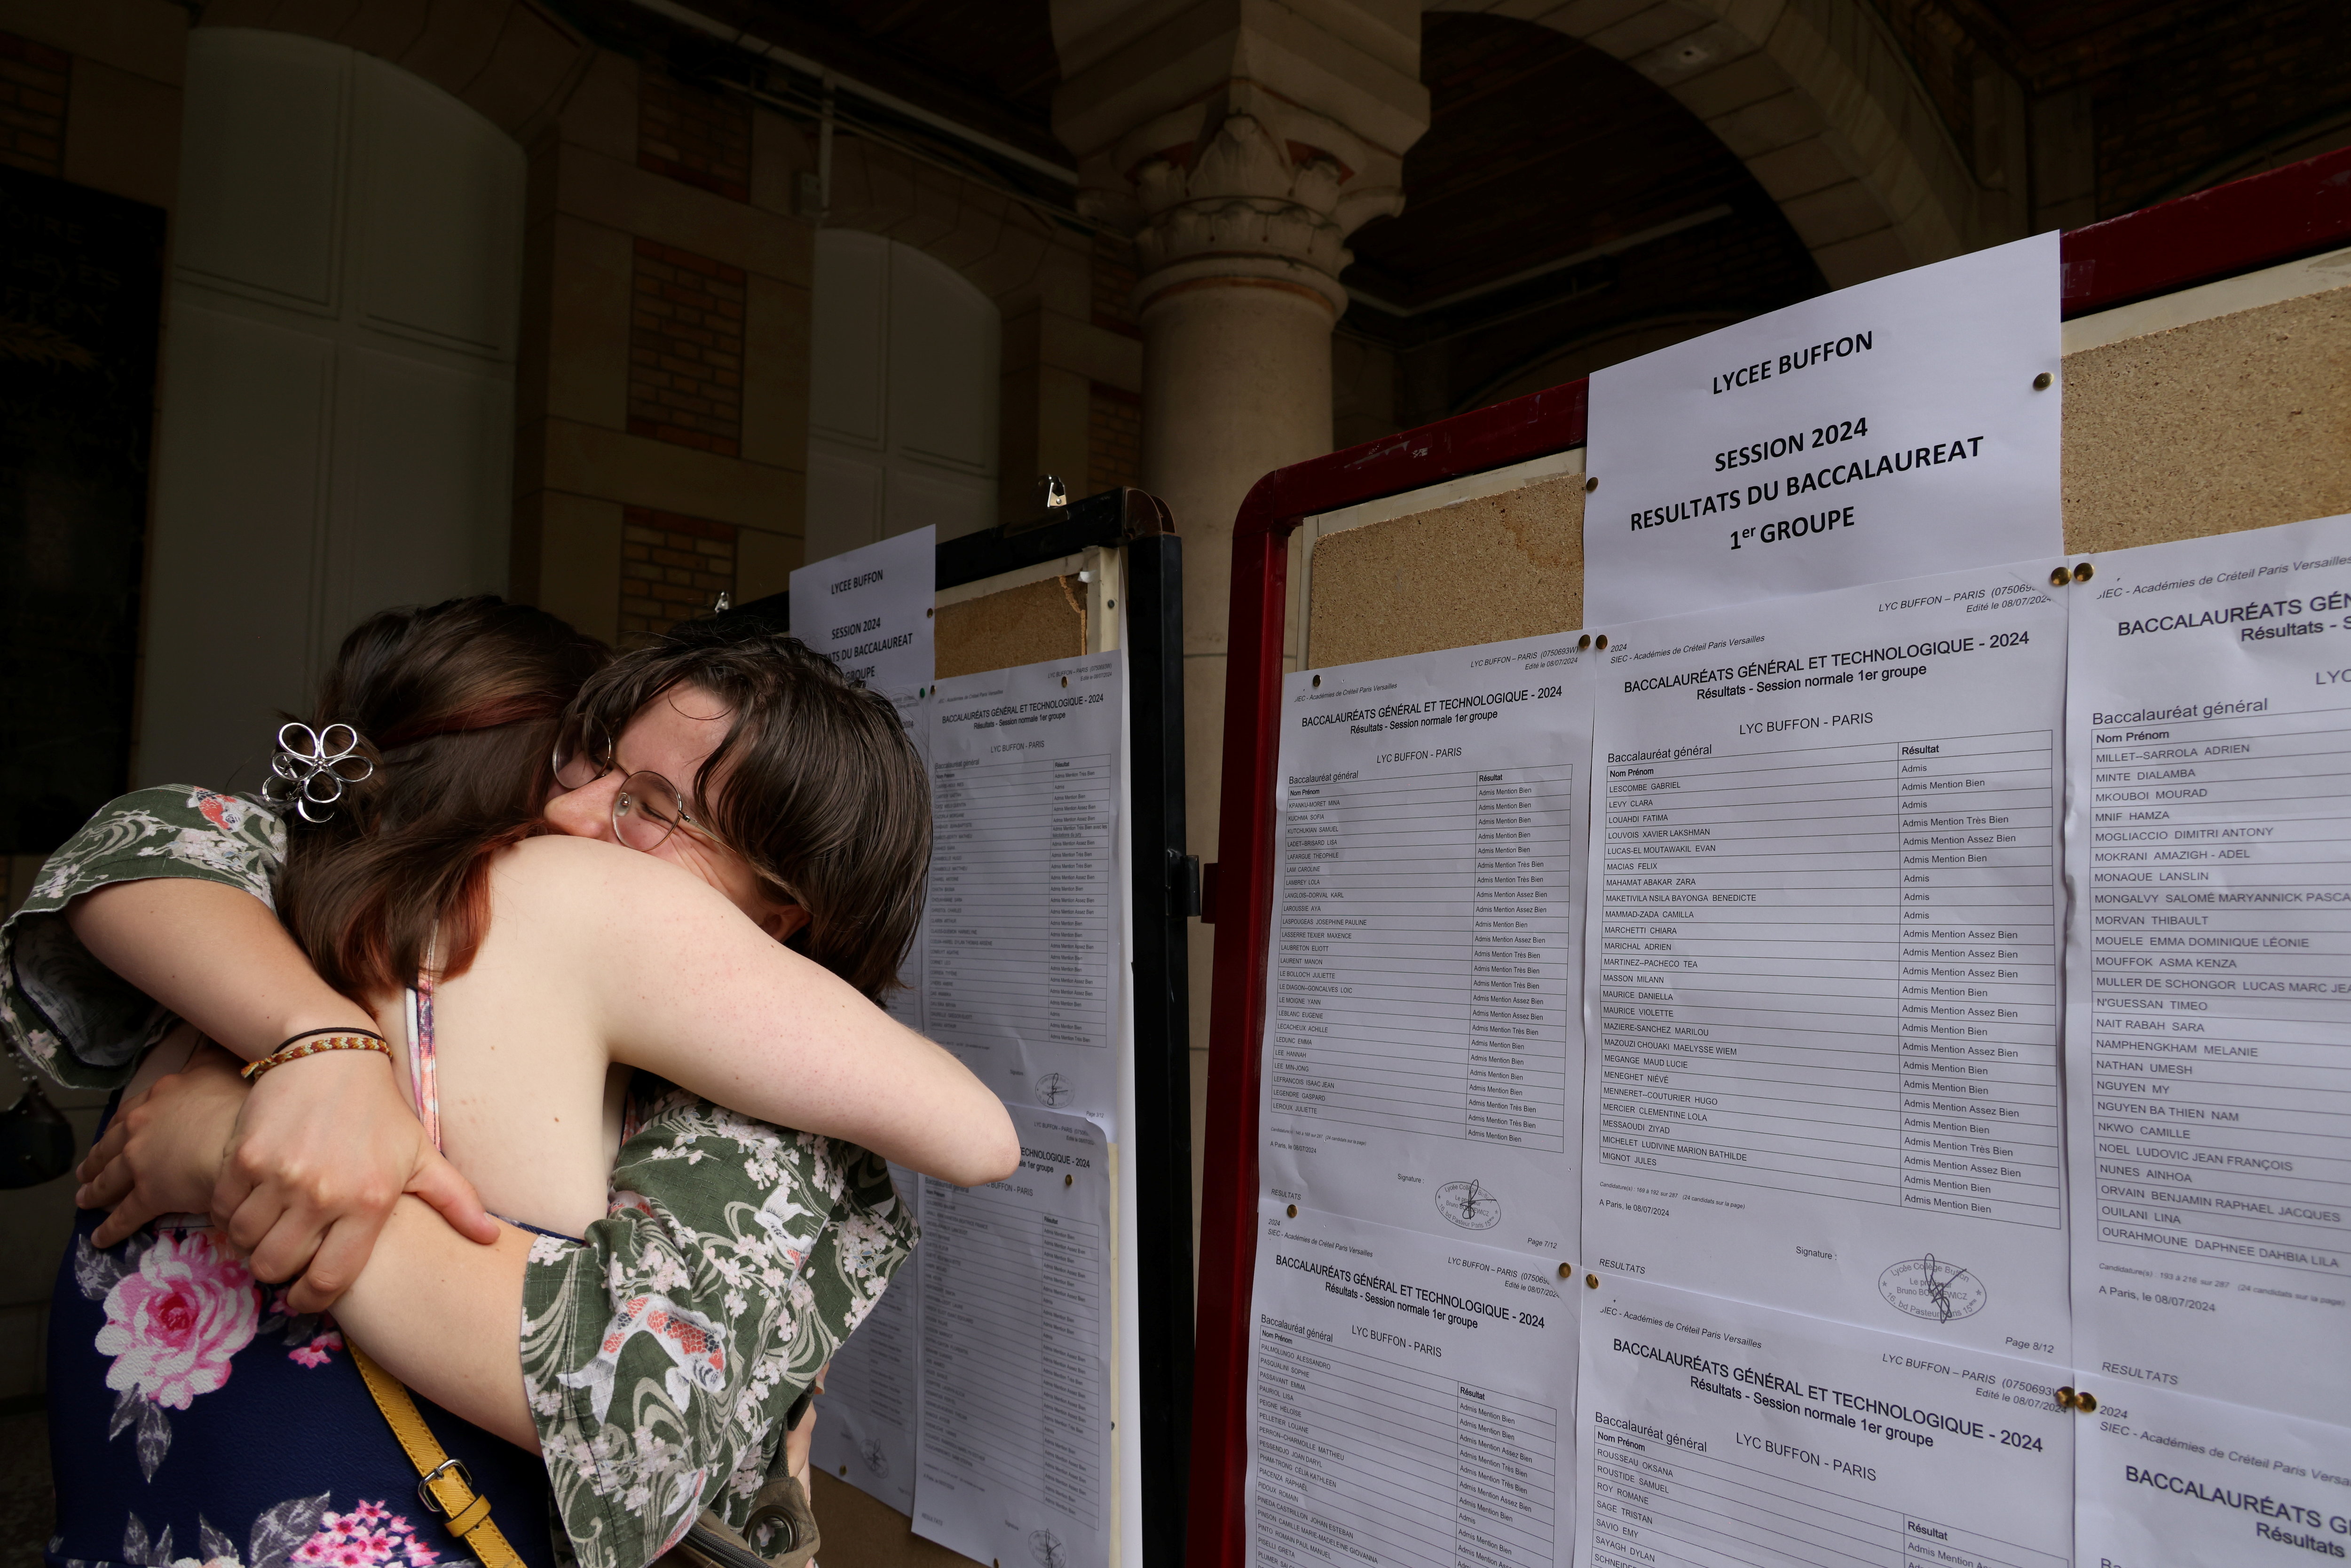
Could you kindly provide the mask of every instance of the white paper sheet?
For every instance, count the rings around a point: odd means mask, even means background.
[[[1269,968],[1260,1168],[1265,1191],[1288,1202],[1493,1245],[1572,1258],[1577,1239],[1580,875],[1585,851],[1592,655],[1557,636],[1343,666],[1285,678],[1277,798],[1274,953]]]
[[[2078,898],[2069,947],[2069,1113],[2074,1155],[2076,1358],[2084,1371],[2324,1419],[2351,1413],[2351,518],[2336,518],[2102,555],[2091,583],[2072,589],[2070,855]]]
[[[1595,628],[1722,604],[2024,559],[2062,551],[2059,458],[2062,396],[2059,245],[2053,232],[1838,290],[1596,372],[1592,378],[1587,472],[1596,483],[1584,514],[1585,621]]]
[[[1301,1208],[1294,1219],[1270,1199],[1261,1207],[1253,1300],[1247,1498],[1249,1563],[1263,1568],[1324,1563],[1383,1568],[1541,1568],[1568,1562],[1573,1538],[1572,1438],[1579,1289],[1548,1259],[1449,1240]]]
[[[924,1002],[924,987],[926,911],[925,923],[919,925],[911,945],[900,962],[900,988],[886,994],[882,1006],[893,1019],[918,1032],[927,1032],[927,1019]],[[884,689],[914,744],[928,778],[931,738],[930,703],[933,687],[927,679],[919,687]],[[934,811],[934,832],[938,824]]]
[[[1116,1133],[1117,1048],[1124,965],[1120,941],[1124,897],[1123,660],[1115,651],[940,682],[932,695],[931,748],[935,835],[925,934],[925,1013],[927,1030],[1008,1102],[1092,1116]]]
[[[1593,743],[1598,856],[1588,928],[1584,1266],[1965,1345],[2058,1360],[2069,1346],[2057,1053],[2062,895],[2058,844],[2065,612],[2041,566],[1982,570],[1738,606],[1624,630],[1601,665]]]
[[[2109,1388],[2097,1411],[2077,1420],[2076,1562],[2089,1568],[2206,1568],[2245,1563],[2322,1563],[2351,1556],[2351,1430],[2145,1386]]]
[[[897,691],[929,685],[935,674],[933,605],[935,594],[935,529],[928,526],[793,570],[789,580],[789,603],[793,635],[833,660],[845,674],[878,690]]]
[[[831,1473],[902,1513],[914,1512],[920,1389],[921,1316],[921,1250],[918,1247],[870,1313],[833,1356],[827,1373],[811,1447],[811,1467]],[[890,1176],[899,1197],[920,1219],[921,1177],[893,1163]]]
[[[1113,1556],[1111,1170],[1101,1130],[1084,1119],[1018,1105],[1012,1109],[1022,1148],[1021,1167],[1007,1181],[965,1190],[925,1177],[922,1212],[924,1337],[914,1531],[977,1561],[1050,1568],[1106,1568]]]
[[[1579,1407],[1579,1563],[1587,1568],[2065,1568],[2072,1546],[2074,1416],[2055,1406],[2048,1370],[1981,1351],[1966,1351],[1636,1281],[1611,1278],[1585,1301]]]

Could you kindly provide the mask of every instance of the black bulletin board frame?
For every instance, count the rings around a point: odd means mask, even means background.
[[[1121,1243],[1136,1249],[1143,1568],[1181,1568],[1185,1556],[1194,1351],[1187,916],[1199,913],[1198,862],[1186,849],[1182,638],[1182,549],[1165,505],[1143,491],[1122,487],[1078,500],[1033,519],[945,541],[936,548],[936,590],[963,587],[1097,548],[1125,551],[1122,646],[1129,676],[1128,799],[1131,868],[1135,1124],[1129,1138],[1137,1195],[1136,1233]],[[737,607],[727,615],[789,630],[789,593],[777,593]]]

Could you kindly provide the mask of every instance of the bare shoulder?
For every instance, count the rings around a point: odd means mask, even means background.
[[[573,931],[615,920],[640,920],[655,914],[666,918],[706,921],[744,918],[723,895],[684,869],[667,861],[606,841],[553,834],[528,839],[500,856],[492,873],[496,899]]]

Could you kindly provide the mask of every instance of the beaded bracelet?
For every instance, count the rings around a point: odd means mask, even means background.
[[[248,1063],[242,1071],[242,1077],[249,1082],[274,1068],[308,1056],[327,1051],[353,1050],[372,1051],[392,1056],[391,1045],[383,1037],[371,1030],[333,1028],[304,1031],[289,1038],[274,1053]]]

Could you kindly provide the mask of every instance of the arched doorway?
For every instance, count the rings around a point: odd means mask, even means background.
[[[910,246],[857,231],[827,229],[815,235],[806,559],[815,560],[930,523],[944,539],[988,527],[997,521],[1000,314],[990,298],[952,268]]]
[[[189,37],[179,211],[168,319],[137,779],[254,787],[266,765],[277,710],[305,712],[315,680],[351,622],[378,608],[503,589],[507,580],[525,157],[513,139],[439,88],[354,49],[285,33],[201,27]]]

